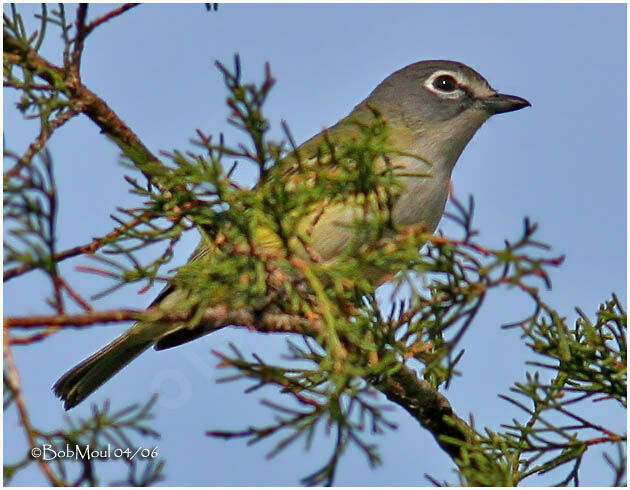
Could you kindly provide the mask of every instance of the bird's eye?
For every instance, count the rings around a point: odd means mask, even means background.
[[[448,75],[442,75],[438,77],[433,81],[433,87],[439,91],[449,93],[455,91],[458,87],[457,81],[452,77]]]

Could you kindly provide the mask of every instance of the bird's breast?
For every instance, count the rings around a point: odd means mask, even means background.
[[[450,188],[450,176],[436,173],[426,177],[401,177],[404,188],[394,207],[393,214],[394,223],[401,226],[424,225],[428,231],[432,232],[436,229],[444,211]]]

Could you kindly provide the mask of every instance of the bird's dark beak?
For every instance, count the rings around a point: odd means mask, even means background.
[[[526,107],[531,106],[531,105],[527,100],[517,96],[503,94],[499,94],[483,99],[483,105],[491,115],[502,113],[519,110]]]

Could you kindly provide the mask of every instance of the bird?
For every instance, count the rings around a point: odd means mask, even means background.
[[[498,92],[475,70],[460,62],[445,60],[430,60],[413,63],[389,75],[345,117],[336,124],[322,131],[295,149],[286,161],[305,160],[322,166],[322,151],[331,151],[358,136],[361,124],[369,124],[378,113],[388,131],[392,165],[399,170],[402,189],[398,193],[391,212],[392,221],[400,228],[421,225],[427,232],[434,232],[443,214],[450,190],[452,171],[463,150],[480,127],[493,115],[519,110],[531,105],[526,99]],[[152,346],[158,350],[175,346],[197,338],[213,329],[207,329],[194,332],[184,324],[169,325],[164,323],[143,321],[135,324],[118,338],[65,373],[53,386],[53,391],[64,403],[66,411],[77,405],[139,355]],[[342,202],[328,207],[323,205],[315,220],[306,228],[309,235],[309,254],[302,252],[307,261],[312,253],[323,263],[331,262],[342,255],[356,231],[350,224],[354,218],[357,209]],[[151,304],[167,310],[184,301],[187,293],[170,283]],[[262,229],[257,238],[263,248],[273,249],[279,237]],[[202,242],[190,260],[211,252]]]

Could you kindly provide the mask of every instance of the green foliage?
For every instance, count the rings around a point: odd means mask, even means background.
[[[557,313],[541,301],[539,310],[528,319],[507,328],[519,327],[534,353],[555,361],[551,364],[533,360],[527,364],[544,369],[542,371],[526,372],[526,382],[516,382],[511,390],[520,398],[502,395],[500,397],[520,408],[525,413],[525,419],[502,424],[504,431],[498,432],[487,429],[483,432],[476,432],[472,441],[465,443],[460,440],[451,441],[463,448],[459,469],[461,482],[476,486],[513,486],[523,482],[526,478],[556,470],[562,474],[559,486],[580,485],[579,470],[587,451],[598,444],[609,444],[617,449],[615,457],[605,454],[605,459],[613,471],[613,486],[624,486],[626,475],[625,449],[627,436],[615,433],[598,420],[588,420],[580,415],[581,402],[588,400],[601,404],[620,404],[626,408],[626,344],[627,316],[615,295],[600,307],[593,324],[581,310],[573,330],[568,329]],[[542,382],[548,373],[552,375],[550,381]],[[606,373],[605,378],[600,375],[603,369]]]

